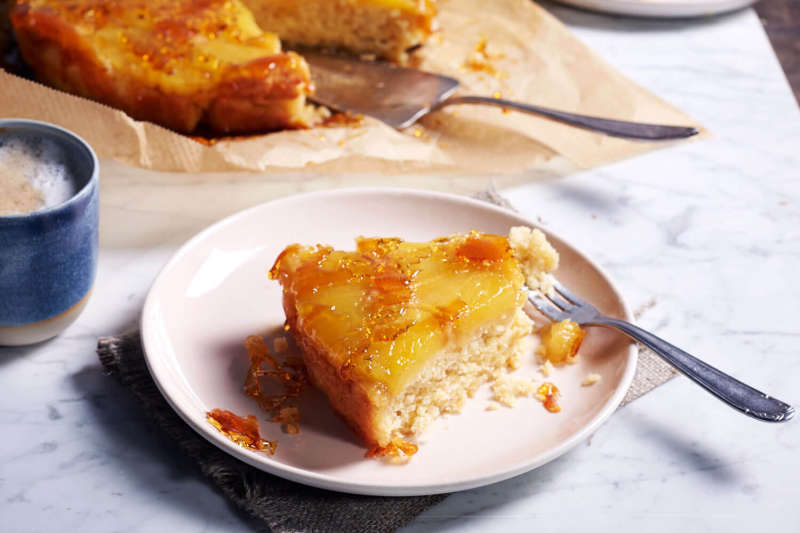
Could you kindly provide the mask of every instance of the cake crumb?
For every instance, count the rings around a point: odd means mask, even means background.
[[[557,252],[547,240],[543,232],[523,226],[511,227],[508,238],[514,255],[521,264],[528,288],[532,290],[540,290],[548,295],[552,290],[552,277],[550,273],[558,267],[559,257]]]
[[[581,384],[583,387],[591,386],[601,381],[602,377],[599,374],[593,373],[588,374]]]
[[[288,340],[284,337],[278,337],[274,339],[273,344],[274,351],[277,353],[282,353],[288,350]]]
[[[487,411],[495,411],[499,409],[500,405],[494,402],[491,402],[486,408]]]
[[[552,373],[554,371],[554,367],[552,363],[548,360],[544,360],[546,361],[539,367],[539,372],[545,377],[549,377]]]
[[[514,378],[507,376],[503,376],[490,385],[493,395],[492,400],[507,407],[514,407],[516,398],[523,397],[529,397],[533,395],[535,390],[535,385],[532,381],[522,378]]]

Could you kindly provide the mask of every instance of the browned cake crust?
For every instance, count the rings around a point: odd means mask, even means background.
[[[12,10],[11,16],[21,53],[40,81],[62,90],[100,102],[122,110],[135,119],[150,121],[180,132],[192,132],[201,124],[218,133],[242,133],[308,126],[305,96],[311,91],[310,76],[306,62],[298,54],[280,52],[279,47],[263,46],[261,57],[253,58],[253,48],[261,45],[252,34],[240,41],[251,48],[240,63],[227,57],[212,69],[208,62],[218,59],[206,57],[193,48],[198,35],[205,39],[229,39],[231,47],[236,47],[235,33],[221,21],[217,26],[211,25],[215,15],[224,16],[224,0],[125,1],[99,0],[20,0]],[[125,22],[135,15],[152,27],[131,29]],[[108,39],[109,30],[118,30],[119,42]],[[196,25],[186,22],[196,16]]]
[[[372,385],[351,379],[344,379],[338,367],[332,364],[333,358],[297,325],[297,314],[294,296],[284,292],[283,303],[287,324],[294,339],[301,349],[304,363],[313,385],[326,394],[332,407],[351,428],[360,436],[369,447],[388,444],[387,434],[381,437],[378,423],[381,407],[386,404],[381,398],[380,392]]]

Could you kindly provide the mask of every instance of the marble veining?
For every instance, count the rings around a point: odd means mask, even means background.
[[[556,180],[538,181],[502,192],[519,210],[551,227],[589,253],[615,277],[634,309],[642,308],[639,323],[699,356],[794,404],[800,404],[796,381],[800,373],[798,312],[800,255],[800,113],[753,11],[698,21],[651,21],[606,17],[548,5],[593,49],[628,76],[691,114],[711,129],[715,136]],[[96,337],[135,328],[148,286],[179,243],[166,238],[154,249],[101,249],[96,290],[81,318],[57,339],[25,348],[0,348],[0,426],[4,430],[0,454],[0,529],[11,532],[68,531],[106,532],[195,531],[248,531],[252,529],[149,424],[130,394],[104,375],[94,353]],[[416,519],[405,531],[513,532],[632,531],[662,532],[745,531],[795,532],[799,529],[800,422],[771,426],[741,416],[680,377],[620,410],[593,437],[565,456],[537,470],[502,483],[454,495]]]

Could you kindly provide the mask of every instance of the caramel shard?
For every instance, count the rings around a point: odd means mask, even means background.
[[[552,413],[556,413],[561,411],[561,406],[557,403],[560,396],[560,390],[552,383],[546,382],[537,389],[536,398],[542,402],[545,409]]]
[[[266,451],[273,455],[277,446],[277,442],[263,439],[260,435],[257,419],[254,415],[248,415],[244,417],[239,416],[229,411],[221,409],[214,409],[206,414],[207,421],[227,437],[233,442],[243,447],[260,451]]]
[[[255,399],[263,409],[275,417],[285,408],[292,407],[289,403],[296,402],[308,383],[308,378],[302,361],[296,358],[288,360],[282,363],[276,360],[270,353],[262,338],[258,336],[250,336],[245,341],[245,346],[249,359],[249,367],[244,386],[245,394]],[[278,391],[273,393],[266,391],[262,385],[262,379],[269,379]]]

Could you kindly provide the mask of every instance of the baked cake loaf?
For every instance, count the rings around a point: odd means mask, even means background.
[[[256,24],[250,11],[238,0],[18,0],[10,13],[22,56],[35,72],[38,79],[54,87],[121,109],[135,119],[148,120],[180,132],[192,132],[200,125],[222,134],[255,132],[308,126],[312,113],[305,100],[311,89],[309,69],[302,57],[294,53],[282,53],[280,41],[276,35],[263,32]]]
[[[436,10],[433,0],[308,0],[300,2],[296,0],[242,0],[253,13],[257,22],[262,29],[277,33],[286,45],[338,49],[360,54],[371,54],[401,63],[406,61],[408,51],[424,43],[434,30]]]
[[[290,245],[280,254],[269,274],[281,283],[287,325],[302,350],[304,361],[313,384],[327,395],[333,407],[371,447],[385,447],[402,438],[417,435],[440,414],[458,412],[480,386],[517,367],[533,323],[522,310],[528,296],[524,287],[526,276],[535,284],[545,283],[549,272],[557,267],[558,256],[540,231],[512,230],[512,238],[476,232],[453,235],[422,244],[395,239],[358,238],[356,251],[339,251],[327,246]]]

